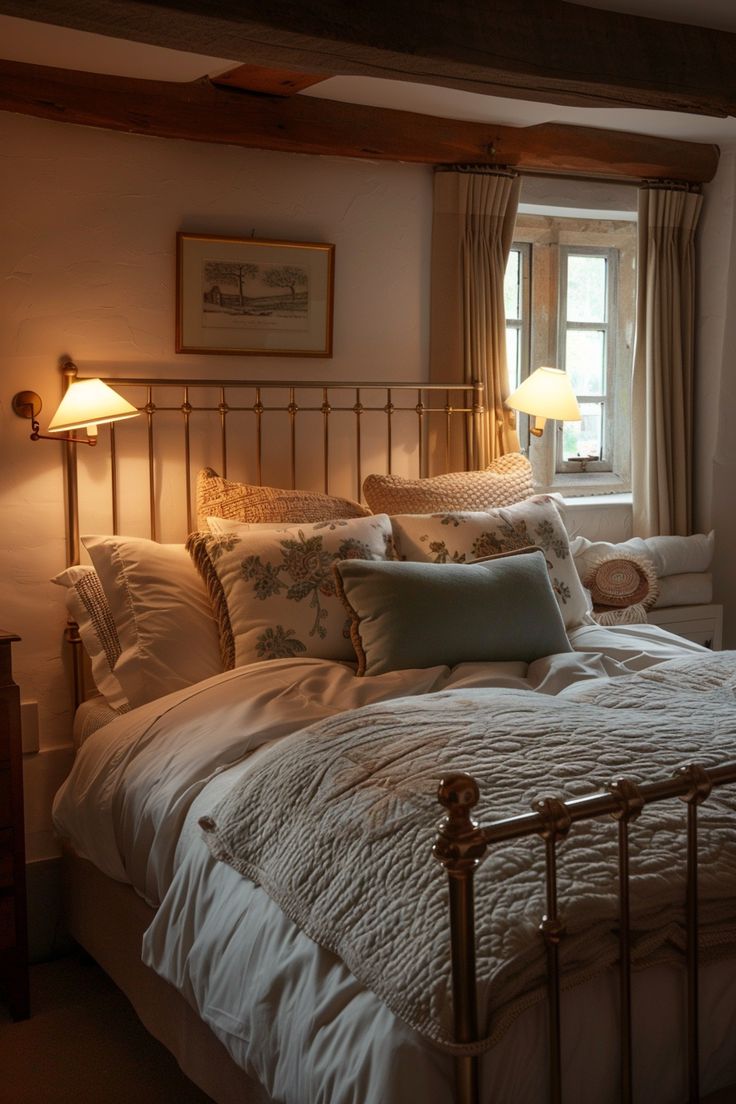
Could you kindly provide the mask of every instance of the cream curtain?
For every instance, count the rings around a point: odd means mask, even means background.
[[[494,458],[519,448],[514,414],[503,405],[509,391],[506,351],[504,296],[504,273],[512,241],[521,181],[515,174],[475,170],[438,170],[434,177],[434,206],[432,244],[430,348],[430,379],[483,383],[485,415],[481,421],[476,460],[478,467],[485,467]],[[469,462],[467,442],[457,443],[446,459],[443,450],[433,450],[432,470],[464,468]]]
[[[687,190],[650,186],[640,189],[638,213],[638,259],[637,322],[633,377],[632,408],[632,467],[634,530],[639,536],[690,534],[692,522],[692,454],[695,268],[694,239],[703,197]]]

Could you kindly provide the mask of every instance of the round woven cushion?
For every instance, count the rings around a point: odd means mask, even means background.
[[[655,574],[651,563],[639,557],[622,557],[614,555],[603,559],[595,566],[585,581],[585,585],[590,589],[595,608],[623,608],[640,603],[645,609],[651,608],[656,600],[658,589]]]

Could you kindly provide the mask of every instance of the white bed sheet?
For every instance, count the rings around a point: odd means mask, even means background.
[[[213,862],[196,822],[246,769],[259,748],[315,720],[370,702],[464,686],[505,686],[556,694],[590,679],[614,677],[699,648],[651,626],[589,627],[573,633],[573,646],[587,650],[526,664],[473,665],[396,673],[372,679],[356,679],[350,666],[311,660],[283,660],[232,671],[123,716],[89,738],[54,805],[57,830],[110,877],[130,882],[150,903],[162,906],[144,941],[144,960],[185,995],[244,1068],[258,1077],[276,1100],[315,1104],[397,1104],[408,1099],[447,1101],[453,1064],[403,1024],[330,953],[318,947],[289,922],[266,894],[223,864]],[[592,1038],[590,1009],[610,1006],[609,1038],[614,1035],[615,994],[600,994],[612,981],[606,978],[566,996],[565,1064],[571,1103],[590,1101],[592,1067],[600,1084],[615,1085],[616,1048],[602,1052],[599,1033]],[[527,1012],[483,1062],[483,1085],[500,1100],[522,1104],[543,1099],[541,1085],[546,1058],[543,1008]],[[673,1007],[672,988],[682,982],[674,971],[662,968],[658,985],[649,980],[640,1012],[650,1032],[638,1075],[642,1098],[661,1103],[678,1099],[678,1062],[670,1061],[671,1085],[663,1084],[656,1059],[662,1048],[675,1051],[665,1010]],[[719,1053],[708,1064],[704,1090],[736,1077],[727,1041],[736,1024],[704,1024],[704,1032],[722,1041]],[[732,975],[721,967],[705,974],[705,991],[732,983]]]

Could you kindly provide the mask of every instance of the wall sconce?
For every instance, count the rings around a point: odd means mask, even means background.
[[[583,418],[567,372],[560,369],[544,366],[535,370],[506,400],[506,405],[511,408],[533,416],[535,421],[534,426],[530,426],[530,434],[540,438],[544,431],[545,423],[548,418],[561,421],[579,421]]]
[[[31,440],[35,441],[39,439],[65,441],[93,446],[97,444],[97,426],[137,416],[140,412],[100,379],[76,380],[76,365],[70,361],[62,365],[68,384],[60,404],[48,425],[48,435],[41,434],[37,418],[42,408],[41,396],[32,391],[20,391],[13,397],[12,407],[17,416],[31,420],[32,427]],[[64,435],[75,429],[87,429],[87,438]]]

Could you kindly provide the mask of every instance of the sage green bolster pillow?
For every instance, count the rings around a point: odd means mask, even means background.
[[[571,650],[542,551],[468,564],[444,564],[388,561],[374,562],[356,559],[335,561],[336,588],[350,616],[350,633],[358,661],[357,675],[375,675],[398,669],[423,668],[439,665],[454,666],[463,662],[532,661],[545,656]]]

